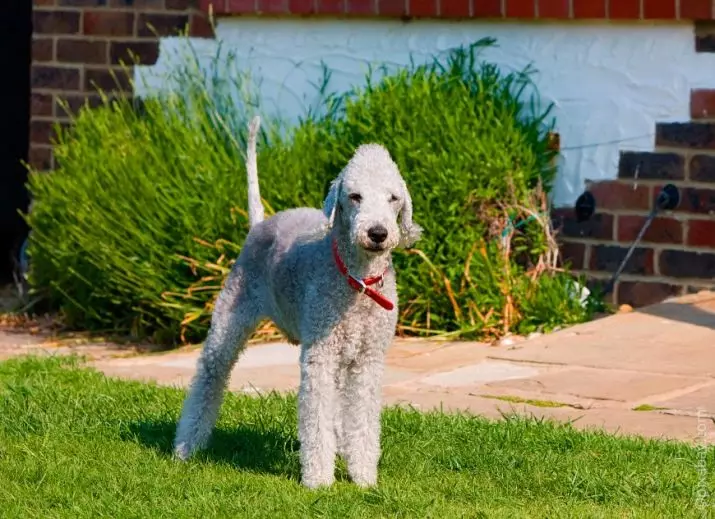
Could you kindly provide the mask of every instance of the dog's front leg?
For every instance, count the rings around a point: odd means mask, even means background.
[[[348,367],[345,391],[345,405],[343,411],[343,430],[345,445],[344,455],[347,462],[349,474],[354,483],[362,487],[374,486],[377,482],[377,469],[380,456],[380,424],[382,397],[382,382],[384,367],[384,354],[381,349],[371,352],[364,358]]]
[[[298,412],[301,467],[302,473],[302,482],[306,487],[313,488],[331,485],[334,481],[335,460],[337,445],[334,423],[337,403],[336,374],[338,368],[337,357],[328,340],[327,341],[302,347],[301,356],[301,375]]]

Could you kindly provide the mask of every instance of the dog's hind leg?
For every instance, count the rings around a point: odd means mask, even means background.
[[[212,323],[197,366],[197,370],[184,404],[176,435],[174,450],[176,457],[184,461],[196,450],[204,447],[208,441],[218,416],[229,375],[239,355],[243,350],[247,340],[256,327],[261,315],[257,299],[251,296],[244,280],[242,268],[237,266],[231,274],[225,288],[218,297],[212,318]]]

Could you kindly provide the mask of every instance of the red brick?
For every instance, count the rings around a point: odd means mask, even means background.
[[[622,152],[619,159],[619,166],[618,177],[622,179],[627,179],[642,180],[646,179],[655,180],[680,180],[684,179],[685,173],[685,161],[683,156],[675,153],[641,152]]]
[[[627,20],[638,19],[641,17],[640,0],[609,0],[609,18],[614,19],[629,19]]]
[[[626,281],[619,281],[617,289],[617,300],[618,304],[627,304],[637,308],[661,302],[666,299],[683,293],[684,287],[680,285],[674,285],[665,283],[640,281],[636,282]]]
[[[123,91],[131,91],[131,79],[123,69],[114,69],[114,76],[112,73],[113,70],[109,68],[89,68],[85,70],[85,77],[84,90],[88,92],[93,92],[98,89],[105,92],[118,90]]]
[[[164,0],[166,10],[178,10],[183,11],[195,8],[198,6],[198,0]],[[163,1],[159,0],[157,1]]]
[[[54,40],[51,38],[34,38],[32,42],[32,58],[33,62],[41,62],[52,61],[54,58]]]
[[[653,220],[642,238],[642,242],[665,243],[682,243],[683,239],[683,226],[680,221],[672,218],[662,218],[658,217]],[[617,241],[630,243],[634,241],[642,228],[646,220],[646,216],[622,215],[617,216]]]
[[[361,0],[317,0],[317,8],[316,12],[320,14],[342,14],[346,12],[346,2],[350,7],[350,9],[359,9],[356,11],[351,10],[347,12],[357,14],[375,14],[374,9],[374,2]]]
[[[57,61],[69,63],[98,64],[103,64],[107,63],[107,42],[101,41],[59,39],[57,42]]]
[[[346,0],[345,12],[349,14],[362,15],[366,15],[371,16],[377,14],[377,6],[375,0]],[[322,0],[315,0],[319,2]]]
[[[105,0],[58,0],[56,4],[60,6],[73,7],[106,7],[108,2]]]
[[[55,115],[62,117],[72,117],[77,115],[83,107],[95,108],[101,106],[103,103],[102,97],[97,94],[63,94],[55,97]]]
[[[258,12],[264,14],[288,14],[288,4],[287,0],[258,0]]]
[[[385,16],[400,17],[406,16],[407,12],[407,0],[378,0],[378,11],[379,15]]]
[[[570,16],[570,11],[569,0],[538,0],[538,17],[542,19],[568,19]]]
[[[32,120],[30,126],[30,142],[34,144],[47,145],[52,144],[56,135],[53,128],[54,120],[47,119],[49,120]]]
[[[78,34],[80,30],[80,12],[76,11],[69,11],[55,10],[49,11],[39,10],[35,10],[33,14],[33,30],[35,34]]]
[[[559,248],[561,256],[561,264],[568,265],[573,269],[580,270],[584,268],[586,248],[587,246],[583,243],[566,241],[561,244]]]
[[[574,18],[585,19],[602,19],[606,18],[606,0],[573,0],[573,8]]]
[[[596,214],[586,221],[582,222],[577,221],[572,208],[552,210],[552,223],[555,229],[557,229],[560,236],[571,238],[587,238],[607,240],[613,240],[614,216],[606,214]]]
[[[257,8],[257,4],[258,0],[227,0],[227,12],[235,14],[254,14]]]
[[[31,98],[31,115],[34,116],[48,117],[53,115],[53,99],[51,94],[32,93]]]
[[[702,214],[715,214],[715,190],[701,188],[687,187],[679,190],[681,198],[679,206],[675,210],[679,212],[684,212]]]
[[[408,0],[408,6],[409,16],[418,17],[436,17],[437,13],[437,0]]]
[[[64,90],[79,90],[80,86],[80,72],[78,68],[70,67],[60,67],[37,65],[33,65],[32,70],[31,79],[33,88]]]
[[[602,271],[613,273],[616,271],[624,259],[629,247],[625,246],[595,245],[591,248],[590,269],[596,271]],[[623,273],[630,274],[649,275],[654,273],[654,251],[648,248],[636,247],[624,268]]]
[[[158,41],[128,41],[126,42],[112,42],[110,49],[110,63],[117,64],[123,62],[127,64],[134,64],[151,65],[156,63],[159,55],[159,48]]]
[[[715,117],[715,90],[709,89],[697,89],[690,92],[690,108],[691,118],[696,119],[705,119]]]
[[[614,181],[601,181],[590,185],[589,190],[596,199],[596,205],[597,209],[614,210],[648,210],[651,206],[651,192],[650,187],[643,185],[637,185],[622,183]]]
[[[140,10],[144,9],[159,10],[163,10],[165,6],[164,0],[107,0],[109,4],[109,7],[116,7],[123,8],[132,7]]]
[[[715,183],[715,156],[703,155],[694,155],[691,159],[689,167],[689,180],[699,182]]]
[[[83,30],[84,34],[96,36],[130,36],[134,34],[134,13],[130,12],[104,11],[88,11],[84,11]]]
[[[138,36],[143,37],[166,36],[175,36],[184,32],[187,28],[189,22],[189,18],[188,14],[156,14],[140,13],[137,23],[137,28]]]
[[[701,53],[715,53],[715,35],[709,32],[703,34],[699,34],[696,27],[695,42],[695,48],[696,52]]]
[[[210,12],[217,14],[222,14],[232,12],[239,14],[246,11],[239,10],[241,3],[250,3],[255,8],[255,0],[239,0],[238,2],[234,2],[231,0],[199,0],[199,6],[200,10],[207,13]]]
[[[603,20],[606,16],[606,0],[573,0],[573,14],[574,18],[587,18],[593,20]]]
[[[473,0],[473,13],[475,17],[484,18],[503,18],[504,14],[502,11],[502,5],[501,0]]]
[[[687,244],[691,246],[715,248],[715,220],[689,220],[688,225]]]
[[[52,167],[52,148],[48,146],[31,146],[29,150],[28,161],[31,167],[36,171],[49,171]]]
[[[693,122],[689,123],[656,123],[656,146],[664,146],[676,148],[703,149],[715,149],[715,123],[702,123]]]
[[[704,252],[695,252],[679,250],[665,250],[660,252],[658,261],[660,274],[668,277],[698,279],[712,279],[715,268],[715,254]]]
[[[207,16],[202,13],[193,13],[190,18],[190,36],[201,38],[215,38],[214,29]]]
[[[711,0],[680,0],[680,19],[697,20],[708,20],[712,19],[712,5]]]
[[[315,0],[289,0],[288,7],[290,14],[305,15],[314,14],[315,10]]]
[[[533,18],[535,15],[535,0],[506,0],[506,18]]]
[[[163,10],[165,7],[165,0],[108,0],[110,7],[132,7],[139,10],[145,9],[156,10]]]
[[[470,13],[470,0],[440,0],[440,16],[444,18],[460,18],[469,17]]]
[[[664,19],[671,20],[676,18],[676,0],[643,0],[643,19]]]

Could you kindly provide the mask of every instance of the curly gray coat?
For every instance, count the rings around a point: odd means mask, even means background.
[[[229,374],[246,342],[260,320],[270,318],[292,343],[301,344],[301,377],[299,393],[299,435],[303,485],[312,488],[333,484],[335,456],[339,452],[346,460],[350,477],[358,486],[376,485],[380,445],[381,388],[385,353],[395,333],[397,318],[397,290],[390,252],[396,247],[408,247],[420,238],[421,228],[412,221],[412,199],[397,167],[384,147],[374,144],[361,145],[331,186],[322,211],[304,207],[283,211],[264,221],[258,186],[255,144],[260,119],[256,118],[250,123],[247,156],[250,233],[216,303],[211,325],[179,423],[175,443],[175,455],[183,460],[207,443],[216,420]]]

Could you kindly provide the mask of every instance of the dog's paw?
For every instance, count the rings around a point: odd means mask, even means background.
[[[353,483],[362,488],[368,488],[373,487],[377,485],[377,475],[376,471],[362,471],[359,473],[351,473],[350,476]]]
[[[312,490],[329,487],[334,483],[334,475],[326,476],[321,476],[303,475],[301,482],[303,486],[307,488]]]
[[[178,444],[174,448],[174,458],[179,461],[187,461],[191,455],[189,447],[183,442]]]
[[[367,489],[372,488],[377,486],[377,478],[373,478],[375,479],[353,479],[354,484],[359,487],[365,489]]]

